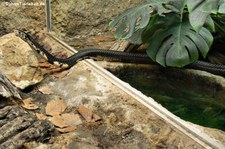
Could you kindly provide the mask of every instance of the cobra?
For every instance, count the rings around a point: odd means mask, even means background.
[[[93,49],[85,49],[81,50],[73,55],[69,57],[64,59],[58,58],[52,55],[37,42],[27,33],[23,31],[19,30],[14,30],[15,34],[26,42],[42,56],[50,63],[57,66],[67,69],[75,65],[78,61],[89,58],[98,57],[106,57],[115,59],[123,62],[136,63],[144,63],[146,64],[150,63],[154,63],[149,57],[147,54],[139,53],[131,53],[118,51],[110,50],[104,50],[92,48]],[[209,72],[215,74],[223,76],[225,76],[225,65],[215,64],[210,63],[203,61],[198,60],[193,63],[185,67],[186,68],[198,69],[201,70]]]

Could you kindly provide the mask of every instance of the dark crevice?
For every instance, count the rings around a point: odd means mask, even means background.
[[[32,86],[29,86],[22,90],[23,93],[28,93],[32,92],[35,88],[37,86],[33,85],[30,85]]]

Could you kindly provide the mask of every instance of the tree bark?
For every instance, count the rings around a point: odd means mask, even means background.
[[[21,99],[21,97],[18,89],[7,79],[5,75],[0,72],[0,96],[7,98]]]
[[[54,130],[54,126],[49,121],[45,120],[38,120],[35,115],[31,113],[26,111],[22,108],[18,106],[8,106],[0,110],[0,149],[6,149],[4,148],[11,149],[15,149],[20,148],[22,147],[24,143],[34,140],[38,141],[44,140],[45,137],[51,134],[49,133]]]

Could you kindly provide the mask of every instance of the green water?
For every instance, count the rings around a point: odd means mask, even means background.
[[[216,128],[225,131],[225,106],[217,101],[225,100],[225,96],[216,96],[218,92],[222,93],[224,95],[225,91],[217,91],[217,89],[215,85],[208,84],[204,85],[198,82],[198,79],[188,79],[188,77],[184,78],[181,77],[177,79],[173,77],[166,77],[166,75],[162,77],[158,76],[148,76],[141,74],[121,76],[119,78],[128,83],[135,88],[136,88],[142,92],[146,95],[151,97],[170,111],[181,118],[188,121],[207,127]]]

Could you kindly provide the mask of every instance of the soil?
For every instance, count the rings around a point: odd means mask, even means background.
[[[29,0],[13,1],[13,2],[6,0],[1,0],[0,3],[0,35],[3,35],[7,33],[13,32],[14,29],[21,29],[25,30],[32,31],[32,32],[37,31],[37,32],[43,30],[45,27],[45,6],[41,5],[41,4],[38,6],[18,6],[17,4],[20,2],[24,3],[27,2],[33,2],[35,1]],[[37,0],[34,2],[44,3],[44,0]]]
[[[133,7],[138,4],[139,4],[144,1],[142,0],[106,0],[108,1],[102,0],[89,0],[81,1],[83,0],[74,1],[70,1],[66,4],[63,0],[60,0],[52,2],[52,17],[53,31],[67,39],[70,38],[85,37],[90,36],[94,36],[105,33],[110,31],[109,30],[108,25],[110,21],[111,20],[120,14],[128,8]]]
[[[112,35],[109,29],[108,25],[110,21],[117,16],[127,9],[134,6],[139,4],[145,0],[106,0],[75,0],[77,1],[70,0],[66,2],[62,0],[51,1],[51,6],[52,28],[53,32],[59,37],[71,43],[77,45],[73,42],[79,43],[74,40],[78,40],[83,44],[82,40],[87,40],[87,37],[95,36],[103,34],[108,36],[108,34]],[[25,30],[33,32],[38,32],[41,30],[46,30],[45,6],[42,4],[46,2],[43,0],[34,1],[41,3],[37,6],[15,6],[16,2],[9,2],[6,0],[0,0],[0,35],[11,32],[16,28]],[[23,3],[28,2],[35,2],[32,0],[19,0]]]

